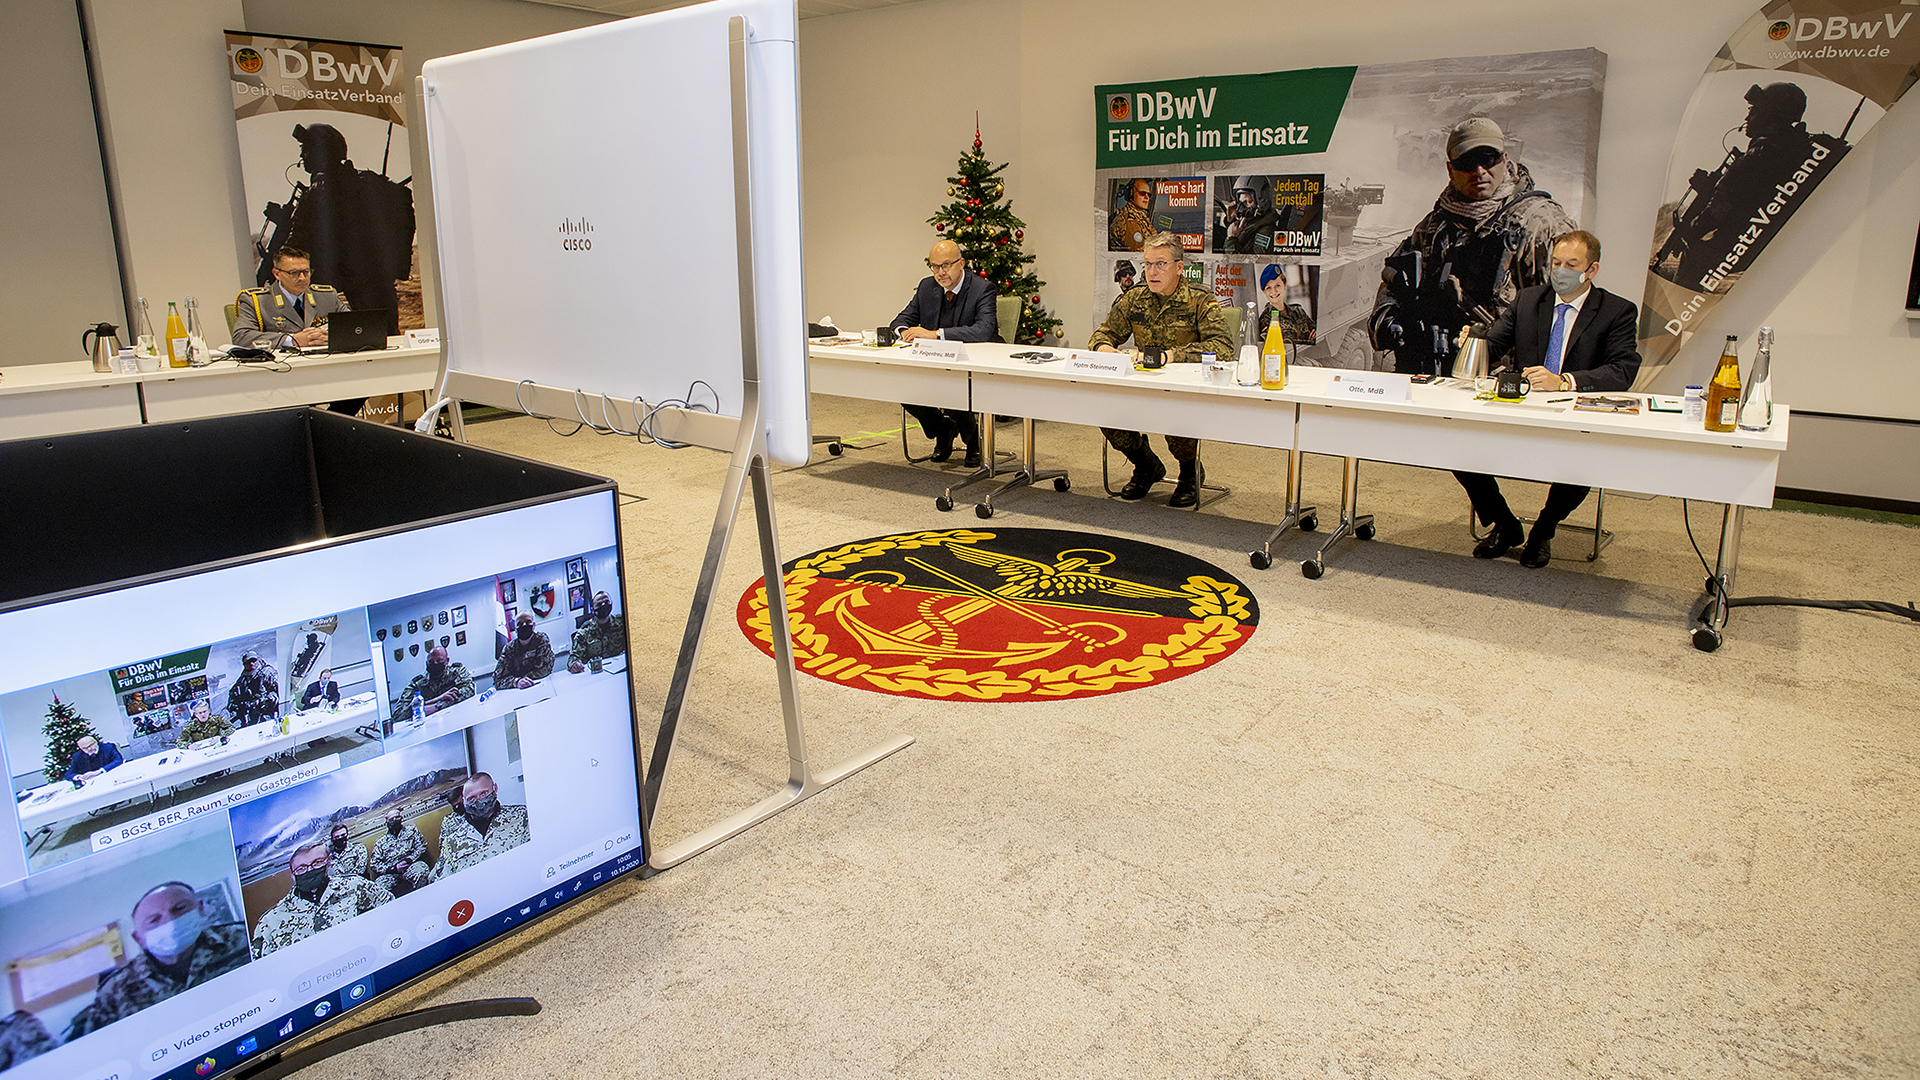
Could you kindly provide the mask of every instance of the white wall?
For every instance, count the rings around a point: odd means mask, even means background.
[[[1094,162],[1091,88],[1099,83],[1593,47],[1608,55],[1594,215],[1584,223],[1608,245],[1599,284],[1638,302],[1672,143],[1691,92],[1717,48],[1759,5],[1753,0],[1623,0],[1573,7],[1493,0],[1472,9],[1407,0],[1267,5],[1200,0],[1177,5],[1121,0],[1094,5],[1053,0],[929,0],[882,11],[810,19],[800,24],[809,315],[832,313],[843,327],[874,325],[904,304],[935,233],[923,221],[945,198],[945,178],[972,137],[971,111],[980,109],[988,156],[1013,163],[1005,175],[1050,308],[1063,318],[1069,338],[1081,341],[1096,322],[1090,186]],[[1726,332],[1748,340],[1762,320],[1777,326],[1776,398],[1801,409],[1920,420],[1920,347],[1901,310],[1920,210],[1920,101],[1900,103],[1839,167],[1668,370],[1663,385],[1705,381]],[[1920,469],[1866,471],[1887,426],[1828,423],[1793,444],[1780,483],[1920,502]]]

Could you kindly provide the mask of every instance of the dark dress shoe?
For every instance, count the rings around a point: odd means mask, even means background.
[[[968,444],[965,448],[963,463],[966,468],[980,468],[983,463],[983,456],[980,447],[976,444]]]
[[[1151,490],[1153,485],[1165,477],[1165,465],[1155,456],[1149,456],[1146,461],[1137,464],[1133,476],[1120,492],[1119,497],[1123,500],[1134,501],[1144,498]]]
[[[1551,558],[1550,548],[1551,538],[1535,536],[1528,539],[1519,558],[1522,566],[1532,569],[1546,568]]]
[[[1182,463],[1180,475],[1174,491],[1168,501],[1168,506],[1174,508],[1185,508],[1198,506],[1200,484],[1204,482],[1204,467],[1197,462]]]
[[[928,460],[943,464],[950,459],[953,454],[955,433],[949,432],[937,436],[934,449]]]
[[[1520,544],[1523,538],[1518,522],[1512,524],[1496,526],[1474,549],[1472,553],[1475,558],[1484,559],[1496,559],[1502,556],[1514,546]]]

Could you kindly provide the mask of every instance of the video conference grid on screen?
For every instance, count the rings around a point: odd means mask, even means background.
[[[635,750],[615,547],[611,544],[210,639],[181,642],[165,629],[148,636],[162,645],[141,655],[90,655],[92,670],[0,693],[0,744],[13,782],[18,845],[0,858],[0,953],[7,965],[0,1071],[11,1077],[190,1076],[217,1073],[644,861],[635,788]],[[465,559],[444,558],[457,537],[435,544],[409,533],[333,550],[330,570],[381,568],[361,580],[422,582]],[[121,592],[134,618],[190,593],[205,603],[239,603],[235,570]],[[298,555],[281,567],[321,571]],[[416,556],[411,575],[393,564]]]

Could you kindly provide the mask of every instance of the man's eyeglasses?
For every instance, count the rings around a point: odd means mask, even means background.
[[[1490,169],[1500,164],[1505,158],[1504,151],[1493,147],[1480,147],[1469,151],[1450,161],[1449,165],[1453,170],[1465,173],[1484,168]]]
[[[291,269],[275,268],[275,273],[288,277],[295,278],[306,278],[311,277],[312,272],[310,268]]]
[[[1147,261],[1143,264],[1147,270],[1164,270],[1170,268],[1177,267],[1181,264],[1177,261]]]
[[[962,259],[955,259],[944,262],[931,264],[932,269],[936,271],[943,271],[959,265],[965,260]]]

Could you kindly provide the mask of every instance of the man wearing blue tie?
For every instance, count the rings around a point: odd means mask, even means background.
[[[1486,334],[1491,356],[1506,356],[1506,368],[1521,366],[1534,392],[1592,392],[1624,391],[1632,384],[1641,361],[1636,345],[1636,304],[1592,285],[1600,261],[1601,243],[1590,233],[1578,229],[1559,237],[1552,249],[1548,284],[1523,289]],[[1528,568],[1544,568],[1550,559],[1550,543],[1558,525],[1587,497],[1590,487],[1554,482],[1529,534],[1503,498],[1497,480],[1489,474],[1455,471],[1480,521],[1493,530],[1474,550],[1474,557],[1493,560],[1525,540],[1520,562]]]

